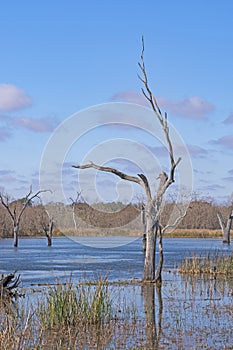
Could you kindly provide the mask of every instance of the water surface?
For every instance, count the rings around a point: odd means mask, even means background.
[[[48,248],[46,238],[23,238],[19,240],[19,247],[13,248],[13,239],[0,239],[0,273],[7,273],[16,271],[21,275],[22,285],[27,286],[34,284],[55,283],[57,278],[64,280],[72,273],[73,278],[78,279],[85,277],[91,279],[101,275],[103,276],[108,275],[108,280],[125,280],[135,278],[142,279],[144,255],[141,250],[141,239],[135,240],[129,244],[124,244],[124,237],[89,237],[79,238],[79,242],[82,242],[86,244],[77,243],[67,237],[58,237],[53,239],[53,245]],[[233,247],[222,244],[222,239],[164,238],[164,270],[171,270],[179,265],[182,259],[186,257],[190,257],[194,254],[205,255],[209,253],[222,252],[229,253]],[[105,248],[96,248],[104,244]],[[115,247],[116,243],[120,246]]]

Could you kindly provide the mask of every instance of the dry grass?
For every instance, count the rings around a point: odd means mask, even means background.
[[[220,254],[216,252],[214,255],[200,256],[194,256],[191,258],[186,258],[178,269],[178,272],[186,274],[190,274],[194,275],[201,274],[222,275],[229,277],[233,277],[233,254],[227,255]]]
[[[207,280],[178,278],[175,276],[173,281],[165,282],[163,286],[161,297],[153,285],[128,284],[122,285],[107,282],[105,278],[74,285],[70,279],[65,285],[59,284],[40,291],[38,299],[33,294],[31,301],[24,299],[15,304],[11,304],[9,309],[0,308],[0,350],[22,350],[33,349],[37,350],[90,349],[133,349],[137,350],[164,349],[231,349],[232,331],[229,327],[233,318],[232,298],[229,294],[229,286],[226,281]]]
[[[62,234],[68,236],[93,237],[118,236],[141,237],[142,233],[140,230],[127,228],[121,227],[123,228],[114,228],[110,229],[102,228],[81,228],[76,231],[69,229],[63,229]],[[221,230],[197,229],[176,229],[169,233],[168,232],[164,234],[164,237],[180,238],[222,238],[222,234]]]
[[[221,230],[217,230],[201,229],[176,229],[169,233],[165,233],[165,237],[180,238],[178,237],[191,238],[222,238],[222,234]]]

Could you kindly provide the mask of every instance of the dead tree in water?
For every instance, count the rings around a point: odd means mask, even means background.
[[[223,243],[231,244],[230,243],[230,234],[232,222],[233,216],[233,209],[228,219],[226,225],[225,224],[221,213],[219,211],[217,214],[218,219],[222,230],[223,238]]]
[[[48,246],[52,246],[52,238],[53,234],[54,222],[53,215],[52,217],[46,209],[45,211],[48,217],[49,221],[50,222],[46,222],[43,220],[41,221],[41,225],[44,233],[47,238]]]
[[[72,209],[72,213],[73,219],[75,230],[77,230],[77,225],[75,217],[75,207],[77,204],[81,195],[81,192],[77,192],[76,198],[74,200],[71,196],[70,199],[72,203],[71,205]]]
[[[181,158],[175,160],[172,143],[169,132],[166,113],[163,115],[153,94],[149,86],[147,74],[144,62],[144,41],[142,38],[142,46],[141,61],[139,65],[141,72],[141,76],[138,77],[142,82],[144,86],[142,90],[144,96],[148,100],[153,111],[160,124],[164,134],[167,145],[170,163],[169,173],[161,172],[158,178],[159,180],[159,185],[154,195],[152,192],[147,177],[143,174],[137,174],[137,176],[131,176],[113,168],[99,165],[92,163],[81,165],[72,166],[78,169],[84,169],[93,168],[105,172],[112,173],[124,180],[134,182],[140,185],[144,190],[146,199],[145,210],[146,243],[146,247],[144,263],[144,281],[153,282],[161,282],[162,260],[159,264],[159,271],[155,274],[155,263],[156,241],[161,229],[160,220],[163,198],[166,191],[170,185],[174,183],[174,178],[175,170]],[[160,244],[162,241],[162,236],[160,233]],[[164,257],[161,253],[159,257]]]
[[[48,190],[41,190],[33,194],[31,186],[29,192],[24,198],[19,201],[10,202],[9,198],[10,197],[1,193],[0,194],[0,201],[7,211],[12,221],[13,225],[13,229],[14,247],[18,247],[18,241],[19,227],[22,216],[26,208],[31,204],[33,199],[40,196],[38,195],[43,192],[45,192]]]

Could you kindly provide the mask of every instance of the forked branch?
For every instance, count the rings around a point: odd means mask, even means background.
[[[158,103],[149,86],[147,74],[144,59],[144,39],[142,36],[142,43],[141,62],[138,63],[141,71],[141,75],[142,76],[138,75],[139,79],[143,82],[144,88],[142,88],[142,92],[145,97],[149,102],[151,106],[163,129],[166,140],[168,147],[169,154],[171,167],[170,170],[170,174],[167,182],[166,183],[165,190],[170,184],[174,182],[174,175],[175,169],[181,160],[180,156],[176,161],[175,161],[173,148],[169,133],[169,128],[167,122],[167,114],[165,111],[164,117],[159,107]]]

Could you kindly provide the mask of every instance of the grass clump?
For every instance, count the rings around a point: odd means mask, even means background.
[[[74,327],[78,325],[102,324],[108,321],[112,315],[112,302],[106,281],[105,279],[100,279],[94,284],[86,284],[84,285],[80,284],[75,287],[69,280],[64,284],[59,284],[50,288],[43,303],[40,303],[39,309],[39,313],[42,324],[48,329],[67,327]]]
[[[190,274],[194,275],[201,274],[209,274],[216,275],[220,274],[229,277],[233,277],[233,254],[229,255],[224,255],[217,252],[213,255],[208,254],[207,256],[194,256],[191,258],[187,258],[183,260],[181,265],[178,269],[178,272],[186,274]]]

